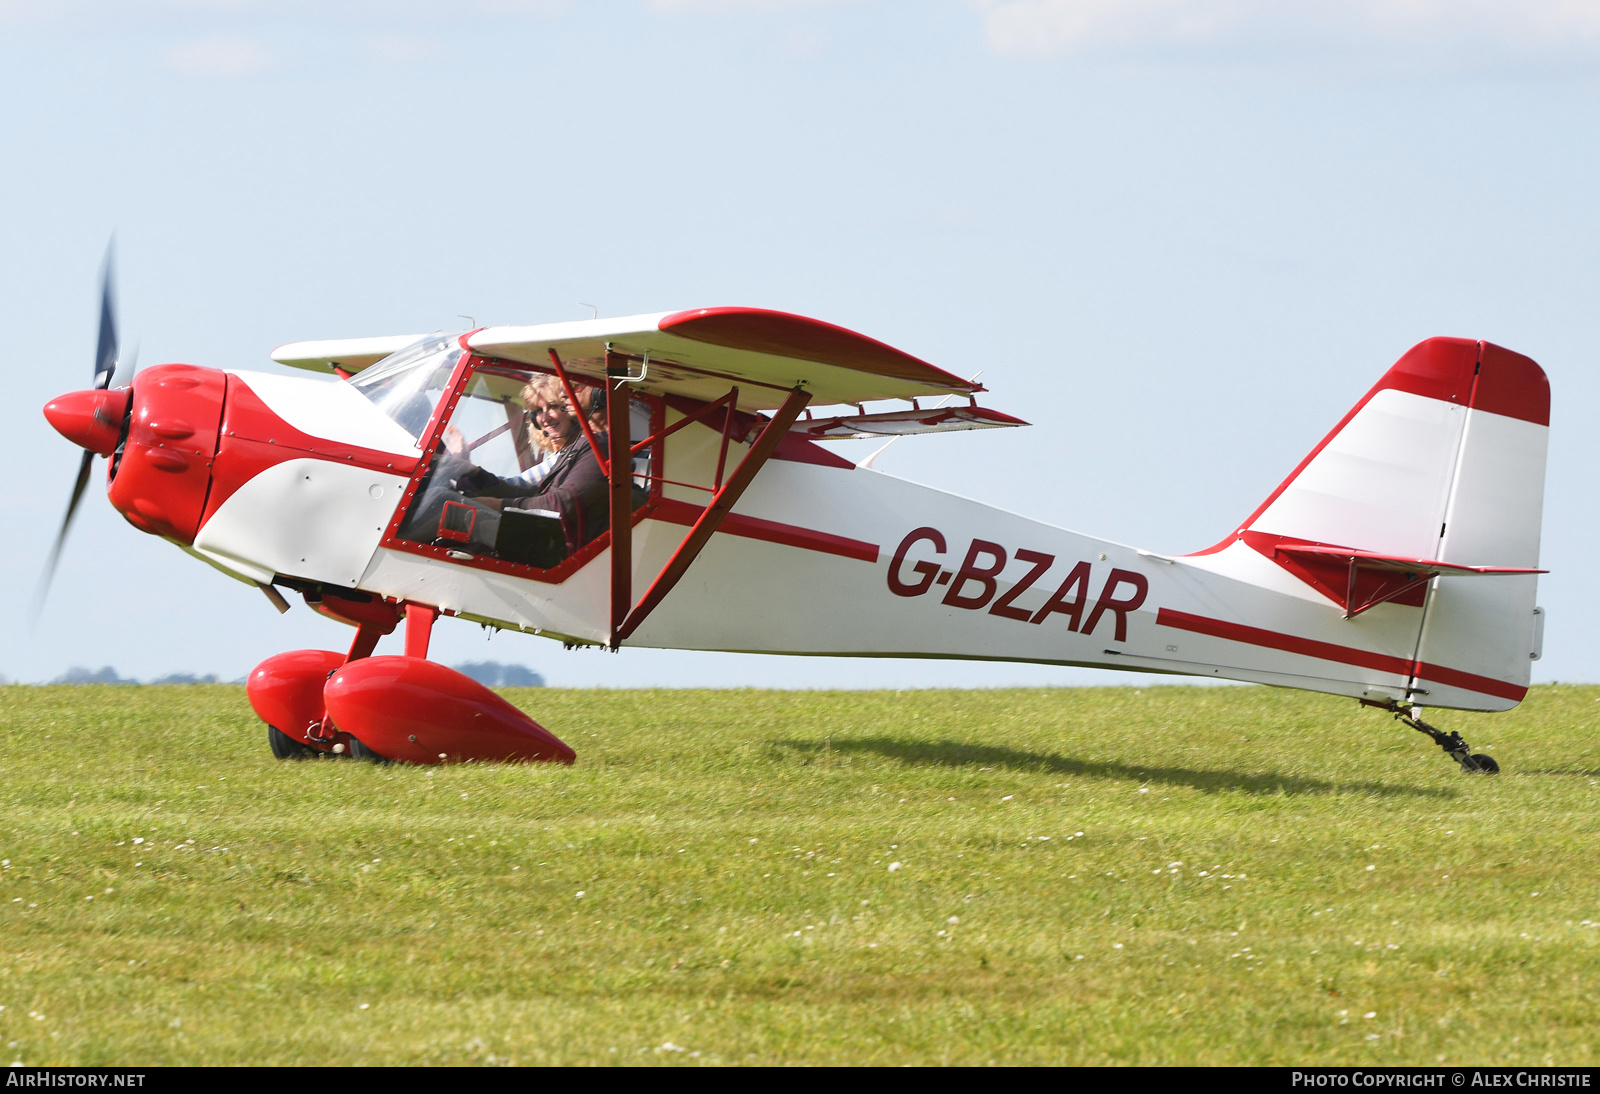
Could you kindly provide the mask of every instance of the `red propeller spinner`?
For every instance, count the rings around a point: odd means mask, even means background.
[[[112,390],[82,390],[59,396],[45,405],[43,412],[50,424],[68,440],[87,451],[108,457],[113,454],[118,442],[131,395],[130,389]]]

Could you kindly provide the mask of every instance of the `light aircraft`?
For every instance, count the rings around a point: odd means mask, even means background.
[[[259,589],[282,612],[288,591],[356,632],[348,651],[295,651],[269,658],[250,673],[247,692],[280,759],[338,753],[420,764],[472,761],[574,761],[574,750],[495,693],[426,656],[439,615],[580,645],[803,654],[983,659],[1097,667],[1245,681],[1353,697],[1428,735],[1467,772],[1497,772],[1496,761],[1421,720],[1423,706],[1500,712],[1522,700],[1543,640],[1536,588],[1549,412],[1548,380],[1533,360],[1484,341],[1433,337],[1408,350],[1252,514],[1216,545],[1188,555],[1165,555],[1087,536],[888,475],[836,454],[829,441],[1027,424],[976,402],[984,388],[866,336],[798,315],[734,306],[459,332],[292,343],[271,354],[307,377],[164,363],[121,380],[108,267],[93,387],[52,400],[45,417],[85,452],[45,587],[97,455],[106,457],[109,501],[132,525]],[[404,654],[373,656],[377,640],[404,624]],[[553,464],[570,487],[529,485]]]

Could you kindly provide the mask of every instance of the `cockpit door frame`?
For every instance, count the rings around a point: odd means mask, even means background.
[[[737,386],[716,403],[727,401],[713,496],[637,604],[632,602],[632,554],[625,546],[614,546],[612,555],[610,648],[617,649],[644,621],[684,575],[810,401],[811,394],[796,385],[772,419],[767,421],[731,476],[724,481],[723,474],[738,395]],[[610,429],[626,428],[626,400],[613,397],[631,378],[627,367],[632,356],[615,353],[608,344],[605,359],[608,393],[608,415],[622,415],[608,419]],[[617,528],[616,515],[628,504],[629,468],[622,459],[613,459],[610,469],[612,526]],[[551,360],[563,374],[557,353],[550,351]]]
[[[609,529],[551,569],[543,569],[443,547],[399,539],[398,532],[435,461],[444,428],[451,419],[474,371],[504,363],[466,351],[453,369],[447,394],[436,406],[421,441],[422,454],[380,542],[381,547],[548,584],[559,584],[610,548],[608,647],[616,649],[638,628],[681,579],[812,399],[799,384],[788,392],[782,406],[766,421],[730,476],[723,477],[738,399],[738,387],[668,428],[664,423],[665,400],[654,396],[650,436],[632,444],[626,455],[608,451],[604,459],[588,421],[581,415],[579,421],[608,482]],[[713,412],[720,404],[723,408],[722,438],[712,495],[690,529],[636,604],[633,599],[632,527],[651,516],[662,500],[664,443],[665,436]],[[632,394],[617,398],[635,377],[628,370],[632,355],[614,352],[608,345],[605,357],[608,437],[631,437],[629,410]],[[633,455],[647,448],[652,453],[649,498],[636,509],[632,508]],[[557,352],[550,350],[551,370],[561,381],[570,401],[576,402],[570,377]],[[517,371],[544,372],[538,367],[515,361]]]
[[[438,445],[475,370],[497,366],[533,374],[553,371],[522,362],[483,357],[468,351],[460,358],[451,374],[446,396],[439,400],[421,440],[422,455],[385,530],[379,547],[430,558],[447,564],[479,569],[546,584],[561,584],[609,547],[615,537],[609,528],[555,566],[546,569],[399,538],[398,532],[437,456]],[[630,540],[631,525],[650,517],[662,499],[662,453],[659,444],[652,452],[649,498],[631,513],[624,536]],[[658,397],[642,396],[652,405],[651,434],[661,433],[666,403]],[[625,476],[630,471],[631,459],[620,463]],[[465,348],[467,335],[463,335],[459,343]],[[599,449],[594,448],[596,459],[600,460]]]

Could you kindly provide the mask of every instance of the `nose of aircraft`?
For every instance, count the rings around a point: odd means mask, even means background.
[[[112,456],[118,442],[131,395],[128,389],[114,390],[82,390],[59,396],[45,405],[43,413],[52,426],[71,442],[88,451],[105,456]]]

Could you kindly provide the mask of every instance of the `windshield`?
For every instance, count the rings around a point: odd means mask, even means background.
[[[464,351],[460,348],[458,334],[436,333],[392,354],[359,373],[348,382],[419,442],[437,404],[448,388],[450,378]]]

